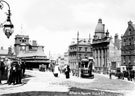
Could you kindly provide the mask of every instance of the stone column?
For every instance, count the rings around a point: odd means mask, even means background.
[[[106,56],[105,61],[106,62],[105,67],[109,66],[108,65],[108,61],[107,58],[109,58],[108,52],[108,48],[106,48],[106,52],[105,50],[106,54],[105,58]]]
[[[104,68],[103,69],[104,65],[103,67],[104,64],[104,53],[102,48],[101,52],[102,56],[101,54],[102,64],[102,71]]]
[[[102,49],[100,49],[100,66],[102,70]]]
[[[96,50],[95,48],[94,52],[95,64],[95,68],[97,65],[97,55]]]
[[[106,49],[104,49],[103,53],[104,51],[104,64],[106,67]]]
[[[98,65],[100,69],[100,50],[98,48]]]
[[[98,67],[98,50],[96,48],[96,67]],[[97,68],[96,69],[97,71]]]

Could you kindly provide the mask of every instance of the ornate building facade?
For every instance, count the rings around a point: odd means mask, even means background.
[[[128,26],[126,30],[126,31],[122,37],[122,41],[121,52],[122,52],[121,56],[122,60],[121,59],[122,66],[125,66],[126,68],[126,70],[133,70],[131,69],[135,70],[135,24],[134,24],[130,21],[128,22]]]
[[[108,29],[105,33],[105,24],[102,24],[102,19],[100,19],[99,18],[98,23],[95,30],[95,34],[93,38],[92,46],[93,52],[93,56],[95,60],[95,70],[99,72],[107,73],[110,68],[112,69],[116,69],[116,66],[117,68],[119,64],[120,65],[121,58],[120,55],[121,57],[120,49],[119,44],[120,46],[120,39],[119,41],[118,36],[116,33],[115,38],[114,42],[115,41],[113,44],[112,37],[109,36],[109,34]]]
[[[69,44],[68,55],[68,62],[72,71],[73,71],[77,74],[75,75],[80,75],[78,74],[79,72],[78,73],[79,68],[79,63],[81,59],[92,56],[92,49],[90,41],[90,36],[88,40],[84,39],[79,39],[79,33],[78,31],[77,38],[77,42],[73,42],[70,46]]]

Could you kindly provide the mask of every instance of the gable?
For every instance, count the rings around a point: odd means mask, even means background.
[[[126,28],[126,33],[125,31],[124,36],[128,36],[135,35],[135,25],[133,24],[129,24],[127,30]]]

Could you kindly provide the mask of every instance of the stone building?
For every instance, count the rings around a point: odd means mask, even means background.
[[[122,52],[121,56],[122,60],[121,61],[123,67],[123,69],[125,65],[125,70],[133,70],[131,69],[135,70],[135,24],[133,24],[130,20],[128,23],[128,26],[123,36],[122,35],[122,39],[121,52]]]
[[[120,64],[121,58],[120,44],[120,39],[119,41],[117,33],[115,36],[114,44],[112,38],[113,37],[109,36],[109,32],[108,29],[105,33],[105,24],[102,24],[102,19],[100,19],[99,18],[98,23],[95,30],[95,34],[93,38],[92,45],[93,52],[93,56],[95,60],[95,70],[99,72],[107,73],[110,68],[113,69],[117,70],[116,69],[116,66],[117,68]]]
[[[15,53],[17,57],[22,59],[22,60],[26,62],[27,67],[35,67],[35,68],[39,67],[39,64],[45,64],[48,68],[49,60],[45,54],[44,51],[44,46],[40,46],[36,43],[38,42],[34,40],[31,42],[30,43],[29,36],[27,35],[16,35],[15,38],[15,42],[14,47]]]
[[[15,38],[15,42],[14,46],[15,54],[17,55],[22,51],[28,51],[29,49],[30,44],[29,43],[29,36],[27,35],[16,35]]]
[[[90,36],[89,39],[86,40],[85,38],[83,39],[79,39],[79,33],[77,34],[77,38],[76,42],[72,42],[72,43],[73,44],[69,45],[68,54],[68,61],[70,62],[68,62],[72,71],[74,71],[78,76],[79,71],[78,73],[79,67],[79,63],[81,59],[92,56],[92,49],[90,41]]]

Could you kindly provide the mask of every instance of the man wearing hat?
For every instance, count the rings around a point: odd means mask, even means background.
[[[1,85],[2,76],[4,72],[4,66],[3,59],[1,59],[0,64],[0,83]]]
[[[9,79],[10,75],[11,65],[12,61],[8,58],[5,58],[5,62],[4,62],[6,66],[7,71],[8,71],[7,78],[7,82],[9,85]]]

